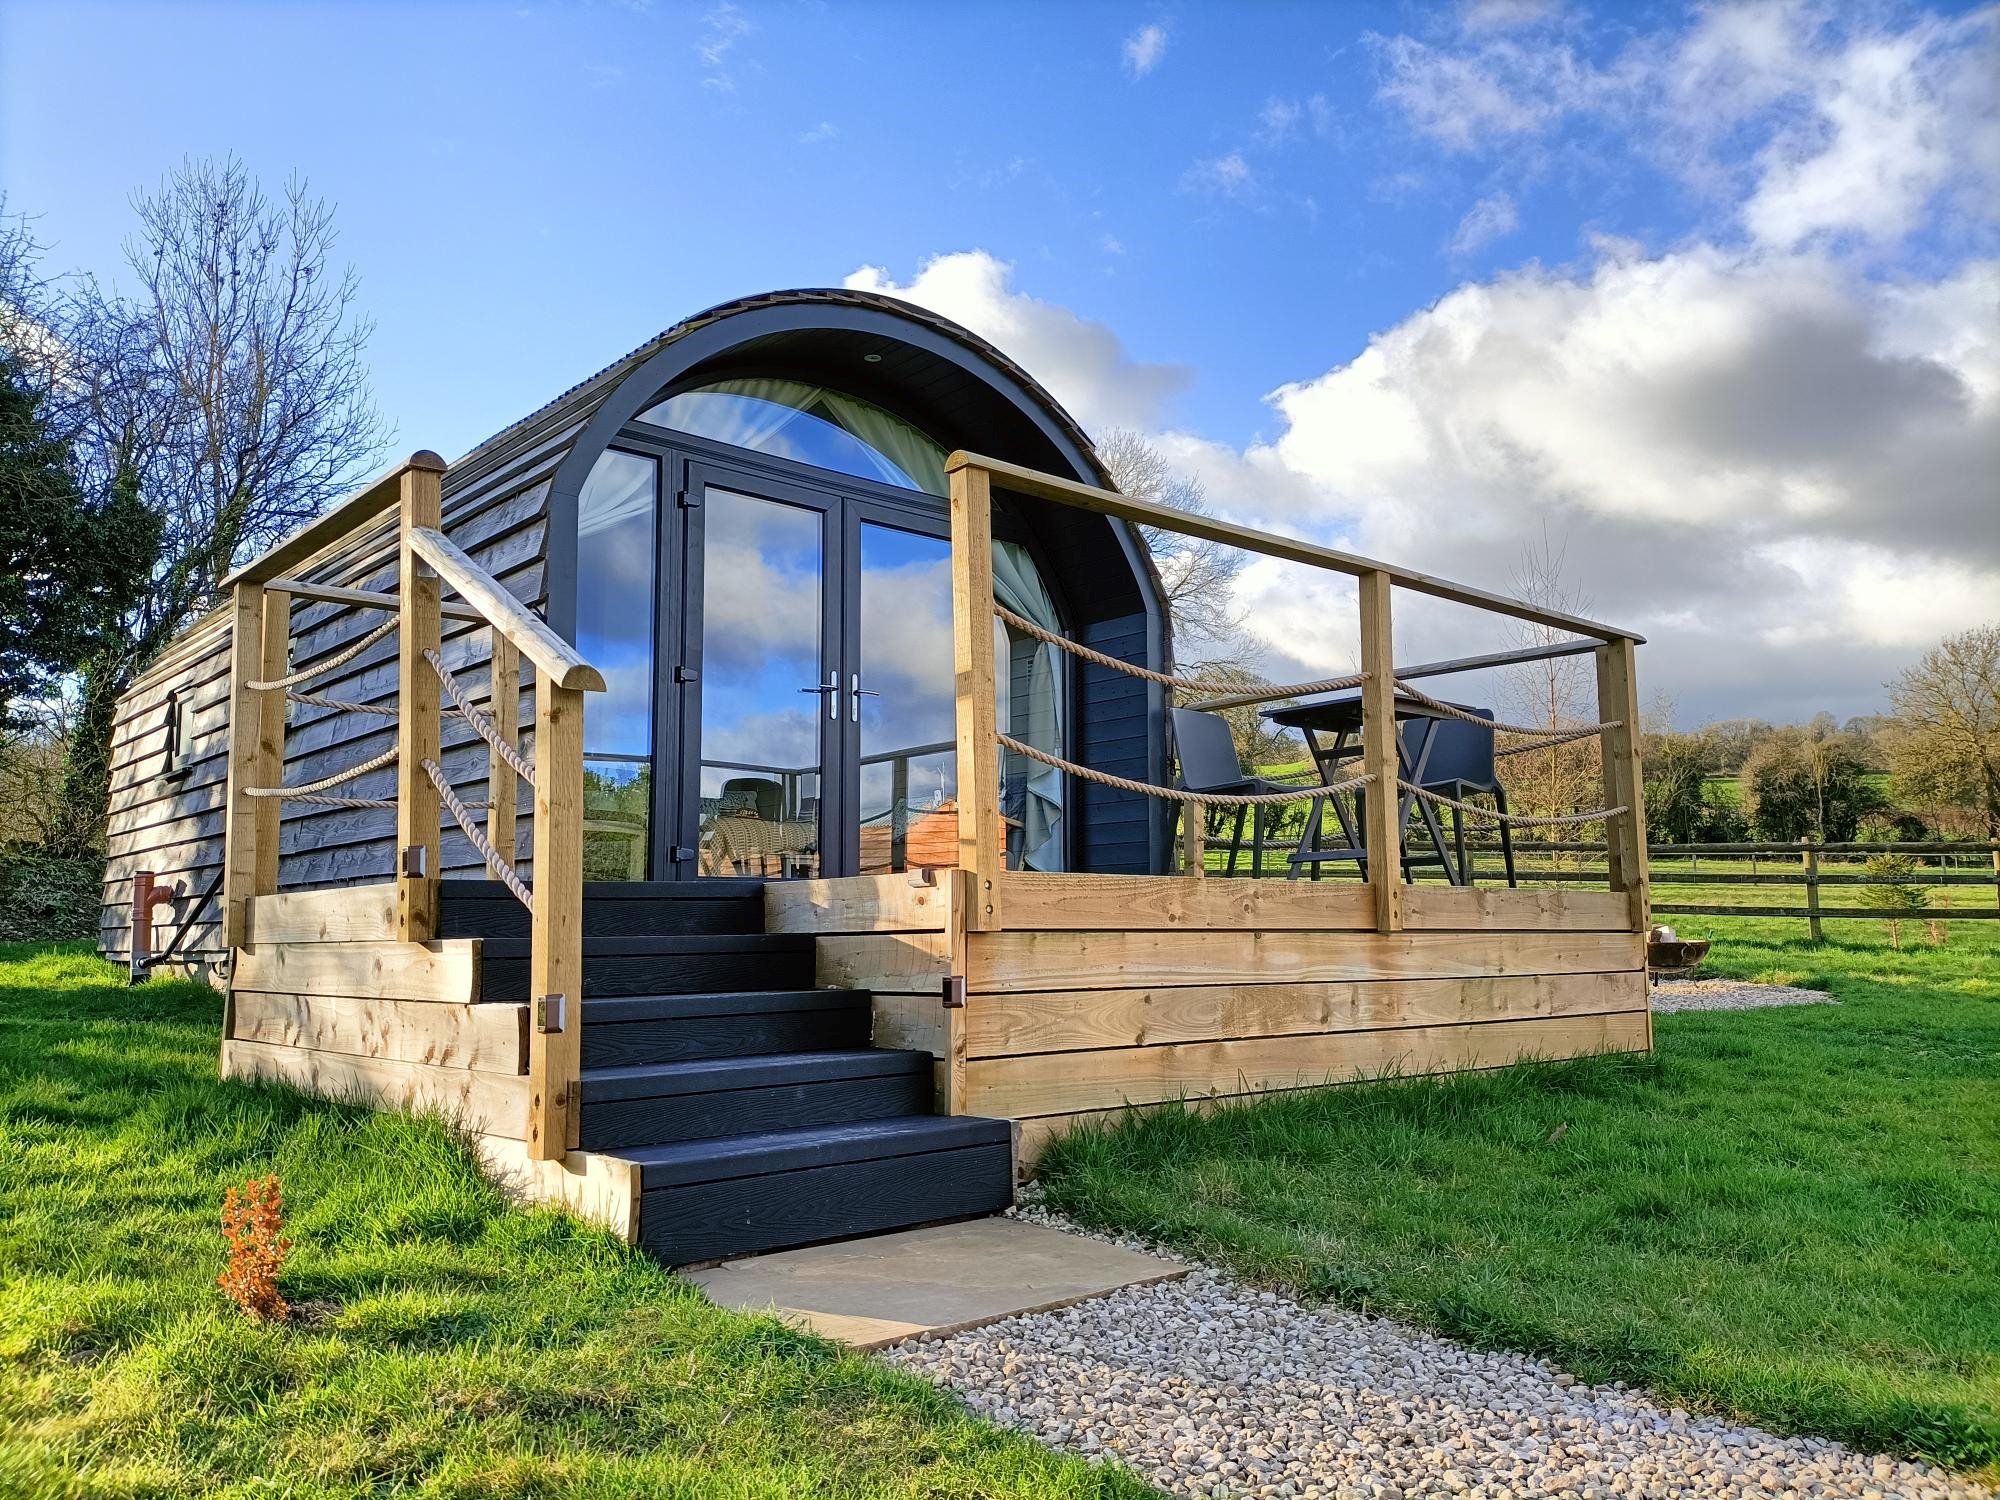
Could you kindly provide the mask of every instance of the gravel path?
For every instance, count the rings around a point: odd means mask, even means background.
[[[1664,980],[1651,988],[1652,1010],[1657,1014],[1691,1011],[1729,1011],[1773,1007],[1839,1003],[1830,995],[1821,991],[1781,985],[1751,983],[1724,979]]]
[[[883,1351],[888,1362],[956,1388],[977,1412],[1056,1446],[1094,1457],[1116,1456],[1159,1487],[1177,1495],[1322,1497],[1326,1500],[1401,1500],[1406,1497],[1712,1497],[1819,1496],[1828,1500],[1990,1496],[1991,1492],[1924,1466],[1862,1455],[1820,1438],[1784,1438],[1656,1404],[1623,1385],[1591,1387],[1526,1356],[1479,1353],[1395,1323],[1257,1291],[1212,1268],[1199,1268],[1183,1280],[1125,1290],[1053,1312],[1024,1316],[947,1337],[912,1341]],[[1022,1217],[1073,1227],[1031,1208]]]

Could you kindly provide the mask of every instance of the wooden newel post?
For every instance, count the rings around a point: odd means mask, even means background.
[[[1368,675],[1362,687],[1362,724],[1363,772],[1372,778],[1364,789],[1364,844],[1368,857],[1368,881],[1374,893],[1378,931],[1393,932],[1403,927],[1402,793],[1397,783],[1400,765],[1397,741],[1390,575],[1373,569],[1359,576],[1361,669]]]
[[[1651,917],[1634,643],[1628,638],[1617,638],[1595,651],[1599,721],[1617,725],[1602,732],[1603,793],[1607,805],[1627,809],[1606,818],[1607,861],[1610,889],[1627,894],[1629,925],[1633,931],[1646,932]]]
[[[583,960],[582,951],[583,693],[537,675],[536,696],[529,1078],[530,1093],[529,1152],[537,1160],[557,1160],[579,1143]]]
[[[397,927],[401,940],[424,942],[435,936],[436,889],[440,856],[440,801],[436,787],[423,768],[423,761],[441,759],[440,682],[424,652],[440,646],[440,586],[436,573],[418,558],[409,541],[413,530],[440,526],[442,460],[426,451],[412,456],[399,477],[400,555],[399,701],[397,779]]]
[[[990,474],[955,453],[949,461],[957,780],[958,864],[970,878],[964,925],[969,932],[1000,929],[1000,876],[1005,860],[999,786],[1000,765],[996,718]]]
[[[278,786],[282,774],[283,693],[256,691],[250,684],[267,676],[269,653],[265,647],[266,594],[260,583],[246,581],[235,584],[232,597],[231,683],[223,896],[224,942],[231,949],[251,942],[249,911],[252,897],[275,890],[277,834],[281,805],[277,799],[250,797],[250,788]],[[267,698],[276,701],[276,734],[272,736],[267,719]],[[260,888],[268,847],[270,886]],[[285,644],[277,644],[279,662],[283,661]]]
[[[1823,941],[1823,931],[1820,913],[1820,878],[1817,846],[1809,839],[1801,839],[1801,860],[1810,940],[1815,943]]]

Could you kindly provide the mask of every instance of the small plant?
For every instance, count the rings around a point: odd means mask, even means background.
[[[291,1311],[278,1291],[277,1280],[293,1241],[282,1236],[282,1193],[279,1179],[275,1174],[227,1189],[221,1215],[222,1229],[228,1244],[228,1267],[218,1278],[218,1284],[249,1318],[260,1321],[283,1321]]]
[[[1862,887],[1861,898],[1863,904],[1882,913],[1895,950],[1900,951],[1901,924],[1924,911],[1930,905],[1930,890],[1916,881],[1919,871],[1914,861],[1905,855],[1887,853],[1868,859],[1865,870],[1877,882]]]
[[[1948,937],[1948,929],[1945,921],[1939,918],[1930,918],[1925,921],[1925,939],[1932,947],[1944,947]]]

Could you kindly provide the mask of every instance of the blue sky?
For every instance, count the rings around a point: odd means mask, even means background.
[[[1506,588],[1524,537],[1552,526],[1603,614],[1643,625],[1680,716],[1866,711],[1886,674],[1938,634],[2000,613],[2000,500],[1976,469],[1995,452],[1993,11],[1894,5],[1586,6],[1527,0],[1441,5],[92,4],[15,0],[0,11],[0,184],[63,266],[115,271],[132,193],[185,154],[236,152],[269,184],[296,170],[339,206],[343,250],[362,275],[376,390],[403,446],[462,450],[688,312],[746,291],[855,279],[926,300],[1007,346],[1093,425],[1138,427],[1199,473],[1224,510]],[[1278,618],[1283,580],[1251,577],[1275,670],[1338,665],[1350,641]],[[1662,550],[1688,557],[1692,581],[1661,587]]]

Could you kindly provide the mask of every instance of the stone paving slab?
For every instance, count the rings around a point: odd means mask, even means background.
[[[1020,1314],[1050,1310],[1127,1287],[1146,1285],[1185,1276],[1189,1268],[1178,1262],[1013,1218],[994,1217],[744,1258],[685,1274],[719,1305],[750,1312],[768,1312],[859,1348],[873,1349],[924,1333],[948,1334]]]

